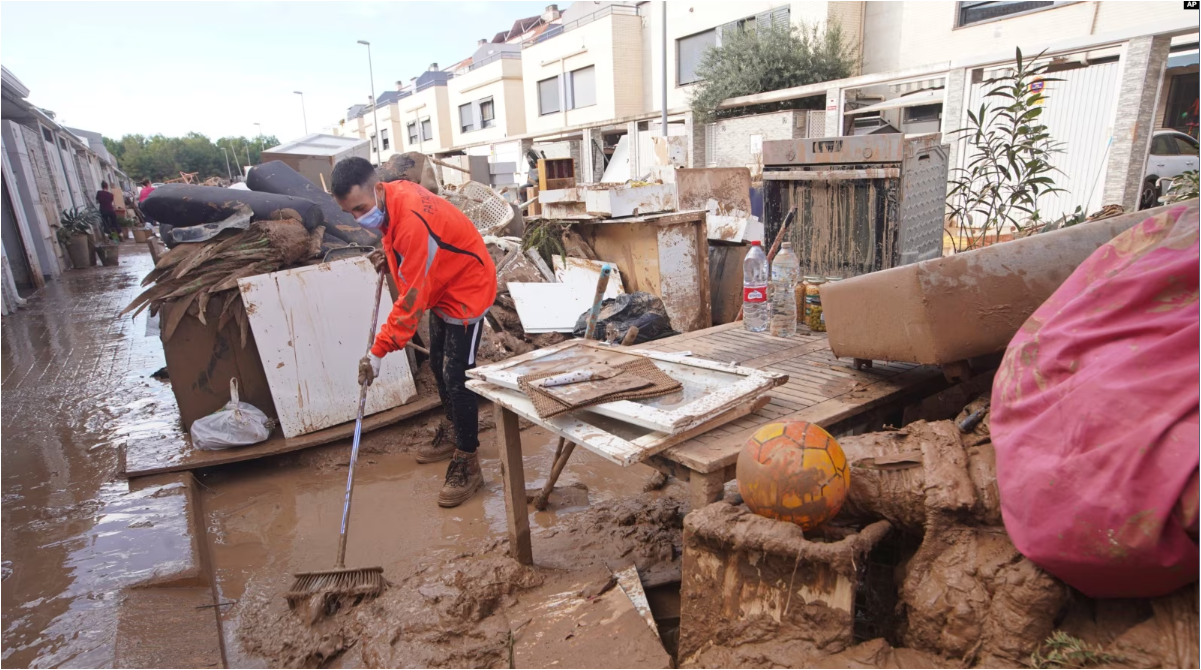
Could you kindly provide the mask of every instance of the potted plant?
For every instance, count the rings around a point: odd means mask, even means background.
[[[92,253],[91,236],[92,226],[97,222],[97,216],[95,210],[76,207],[63,211],[60,215],[60,219],[56,226],[56,236],[58,241],[67,251],[72,264],[76,268],[84,268],[94,263]]]
[[[114,266],[119,265],[119,252],[120,246],[117,244],[105,244],[97,247],[97,252],[100,257],[101,261],[104,266]]]
[[[123,232],[122,239],[132,239],[136,242],[144,242],[144,237],[140,238],[139,235],[138,225],[135,219],[126,216],[118,219]]]

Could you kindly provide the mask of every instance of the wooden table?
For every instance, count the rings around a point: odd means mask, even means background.
[[[788,382],[769,391],[750,408],[752,412],[728,422],[717,419],[679,436],[679,442],[643,459],[643,463],[689,483],[691,505],[695,508],[721,499],[725,482],[734,478],[736,458],[747,438],[764,423],[785,420],[804,420],[832,430],[836,435],[855,430],[853,422],[865,420],[871,412],[903,401],[913,403],[948,386],[940,370],[933,367],[899,363],[876,364],[874,368],[855,370],[851,361],[840,361],[832,356],[824,333],[812,333],[802,328],[795,338],[784,339],[746,331],[740,321],[634,347],[663,353],[691,351],[694,356],[788,375]],[[524,563],[533,563],[517,407],[525,396],[478,381],[469,381],[468,386],[493,402],[496,413],[496,437],[504,482],[507,520],[514,559]],[[555,432],[560,432],[522,407],[521,416]]]

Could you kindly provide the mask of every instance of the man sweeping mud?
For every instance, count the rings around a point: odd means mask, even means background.
[[[332,175],[331,191],[341,208],[355,216],[361,225],[381,230],[381,250],[371,255],[378,271],[390,271],[399,297],[381,328],[370,353],[359,362],[359,382],[370,384],[379,373],[384,355],[404,348],[413,336],[425,311],[430,310],[430,362],[442,404],[453,430],[453,440],[439,440],[418,450],[416,459],[419,464],[451,459],[438,501],[442,507],[455,507],[470,498],[483,483],[478,457],[478,398],[465,387],[466,371],[474,366],[484,316],[496,297],[496,270],[482,238],[470,220],[454,206],[417,184],[406,181],[379,183],[374,168],[363,158],[350,158],[337,163]]]

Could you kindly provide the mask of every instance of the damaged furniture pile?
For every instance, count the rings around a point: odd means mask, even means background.
[[[468,387],[495,404],[511,555],[521,563],[533,562],[527,503],[541,510],[576,445],[624,466],[638,461],[688,483],[693,511],[684,518],[677,662],[679,667],[1081,667],[1103,666],[1194,667],[1198,664],[1196,373],[1197,203],[1115,216],[943,258],[938,253],[869,255],[852,277],[819,288],[829,335],[798,326],[798,338],[782,339],[729,326],[678,328],[683,334],[622,348],[623,331],[590,328],[586,302],[572,303],[558,319],[583,322],[575,334],[598,341],[564,342],[472,370]],[[524,301],[525,286],[581,273],[576,295],[601,297],[607,289],[597,276],[628,276],[637,270],[620,254],[599,253],[595,230],[650,221],[656,215],[601,218],[589,213],[589,187],[582,190],[583,212],[558,211],[553,193],[551,213],[571,222],[560,236],[568,258],[547,260],[509,238],[500,274],[514,273],[497,311],[534,333],[553,319]],[[838,515],[811,528],[756,514],[746,494],[739,455],[762,431],[800,425],[829,429],[832,467],[849,481],[844,500],[808,493],[816,465],[771,474],[780,505],[804,510],[831,505]],[[526,493],[518,417],[559,435],[559,448],[542,487]],[[624,357],[643,358],[680,387],[668,391]],[[864,250],[824,248],[832,268]],[[696,171],[711,194],[720,175]],[[568,298],[532,293],[534,306]],[[718,207],[708,207],[706,221],[723,223]],[[1135,415],[1122,410],[1128,400],[1141,408]],[[805,236],[822,224],[808,220]],[[727,495],[735,478],[741,494]]]
[[[851,483],[835,519],[814,529],[754,514],[741,459],[737,473],[741,495],[697,509],[685,517],[678,663],[682,667],[1192,667],[1198,666],[1196,373],[1198,210],[1195,202],[1109,218],[948,257],[863,275],[822,289],[830,348],[853,368],[867,371],[893,360],[941,366],[945,382],[937,393],[912,397],[872,432],[833,428]],[[777,472],[780,500],[809,485]]]

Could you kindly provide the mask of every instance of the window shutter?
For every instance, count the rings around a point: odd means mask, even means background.
[[[573,109],[596,105],[595,67],[591,66],[571,72],[571,108]]]
[[[559,79],[557,76],[538,82],[539,106],[540,115],[555,113],[560,111],[559,96]]]
[[[776,7],[775,10],[770,10],[760,14],[755,14],[754,20],[755,30],[760,31],[768,30],[778,25],[788,29],[788,24],[791,13],[787,4],[782,7]]]
[[[693,83],[699,79],[696,74],[696,69],[699,65],[706,50],[711,47],[718,46],[717,30],[710,30],[705,32],[682,38],[677,41],[677,66],[678,84],[681,85]]]

